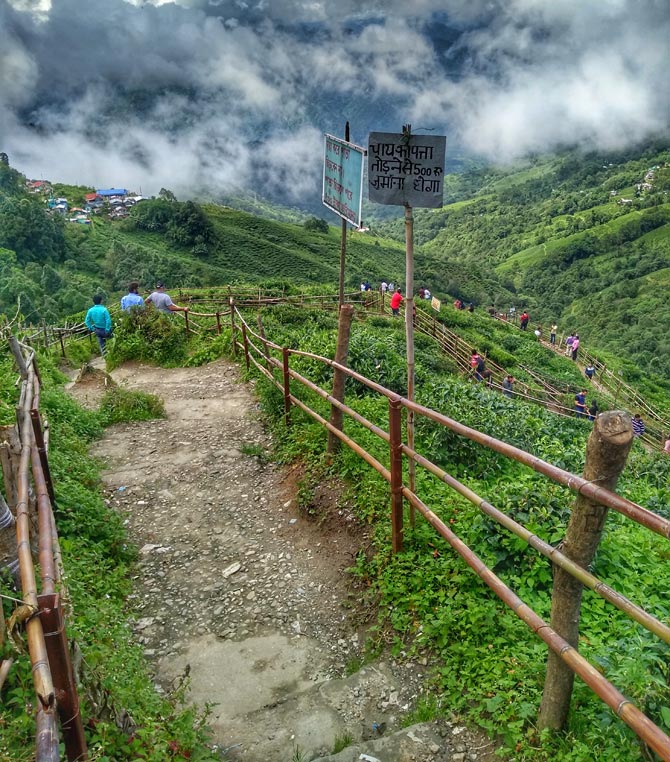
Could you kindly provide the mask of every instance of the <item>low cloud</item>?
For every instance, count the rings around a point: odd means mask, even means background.
[[[666,75],[670,35],[670,15],[663,0],[601,0],[596,4],[572,0],[551,4],[535,0],[450,0],[448,14],[437,0],[375,2],[272,0],[181,0],[177,2],[109,0],[0,0],[0,147],[18,169],[31,176],[94,185],[121,184],[151,193],[168,186],[180,195],[204,192],[211,196],[246,189],[278,195],[290,203],[318,198],[322,132],[341,133],[345,119],[351,118],[354,141],[365,143],[368,129],[397,129],[405,122],[432,127],[463,148],[499,162],[567,145],[610,148],[629,146],[669,127],[670,101]]]

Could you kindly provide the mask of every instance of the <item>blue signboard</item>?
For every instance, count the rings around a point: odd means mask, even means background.
[[[322,200],[325,205],[344,219],[357,227],[361,227],[361,216],[363,181],[363,170],[365,149],[339,138],[326,134],[324,148],[324,164]]]

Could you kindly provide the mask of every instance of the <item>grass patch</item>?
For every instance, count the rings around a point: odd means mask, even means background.
[[[140,391],[128,390],[118,387],[114,387],[105,393],[100,403],[99,416],[103,427],[118,423],[149,420],[159,418],[165,418],[165,411],[163,401],[156,395]]]
[[[337,754],[346,748],[352,745],[354,740],[352,735],[348,732],[344,732],[342,735],[338,734],[335,738],[333,748],[333,754]]]

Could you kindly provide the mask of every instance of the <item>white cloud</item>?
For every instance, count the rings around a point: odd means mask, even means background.
[[[543,0],[449,0],[447,14],[438,0],[372,2],[292,0],[150,0],[0,0],[0,150],[7,151],[14,166],[27,173],[90,184],[141,185],[149,193],[168,186],[182,194],[202,190],[227,192],[261,180],[265,188],[310,194],[319,175],[321,131],[340,132],[343,121],[352,118],[353,135],[362,143],[366,129],[391,129],[405,122],[433,127],[480,154],[505,160],[570,143],[616,148],[639,140],[668,125],[670,104],[666,73],[670,41],[670,18],[664,1],[607,0],[548,3]]]

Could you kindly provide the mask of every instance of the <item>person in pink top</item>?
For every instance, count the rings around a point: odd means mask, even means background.
[[[575,335],[573,339],[572,345],[571,356],[573,361],[576,361],[577,357],[578,350],[580,342],[578,335]]]
[[[402,303],[403,299],[400,288],[397,288],[393,294],[390,300],[390,305],[392,312],[393,316],[398,316],[401,303]]]

